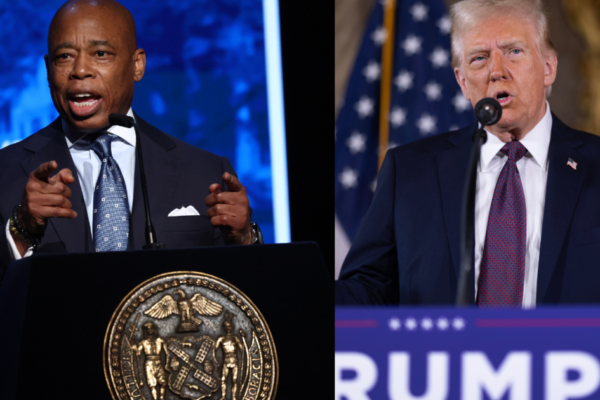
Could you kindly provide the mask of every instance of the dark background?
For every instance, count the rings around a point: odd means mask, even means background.
[[[334,5],[323,1],[290,1],[280,0],[280,14],[286,126],[287,139],[291,226],[292,241],[316,241],[320,246],[327,265],[333,277],[334,250],[333,209],[334,189],[330,174],[333,170],[334,140],[334,122],[331,117],[331,92],[333,88],[334,68],[333,58],[334,46],[332,35],[334,16]]]

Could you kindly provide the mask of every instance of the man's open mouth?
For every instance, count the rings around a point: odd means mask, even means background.
[[[513,96],[507,91],[498,91],[494,96],[495,99],[502,105],[508,103]]]
[[[70,106],[72,113],[78,116],[83,117],[88,116],[94,113],[98,110],[99,106],[103,99],[97,94],[93,92],[88,92],[80,91],[82,92],[70,93],[68,96]]]

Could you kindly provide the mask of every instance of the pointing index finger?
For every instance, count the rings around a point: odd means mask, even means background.
[[[53,160],[42,164],[34,171],[32,173],[33,177],[41,181],[48,182],[49,175],[58,168],[58,167],[57,163]]]
[[[232,174],[225,172],[222,177],[224,182],[226,183],[229,189],[229,191],[236,192],[241,191],[243,188],[237,177],[236,177]]]

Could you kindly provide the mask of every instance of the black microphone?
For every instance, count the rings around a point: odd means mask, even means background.
[[[156,236],[151,219],[149,201],[147,190],[146,178],[142,153],[142,145],[138,127],[137,124],[133,118],[126,115],[112,113],[109,117],[109,124],[121,126],[128,128],[134,127],[136,136],[136,155],[139,160],[140,170],[140,175],[142,186],[142,192],[144,201],[146,218],[146,224],[145,233],[146,245],[143,246],[143,249],[165,249],[165,243],[155,243]]]
[[[474,111],[476,119],[480,122],[482,126],[486,126],[493,125],[499,121],[502,115],[502,109],[499,103],[495,99],[491,98],[483,98],[475,105]]]

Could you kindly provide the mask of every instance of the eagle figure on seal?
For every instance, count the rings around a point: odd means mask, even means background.
[[[224,308],[221,305],[208,299],[197,292],[192,298],[188,299],[186,294],[183,290],[179,289],[172,293],[179,295],[179,300],[176,301],[169,293],[143,313],[151,317],[159,319],[164,319],[174,314],[181,315],[181,320],[176,332],[195,332],[199,331],[198,326],[203,322],[199,319],[194,317],[194,313],[205,316],[215,316],[220,314]]]

